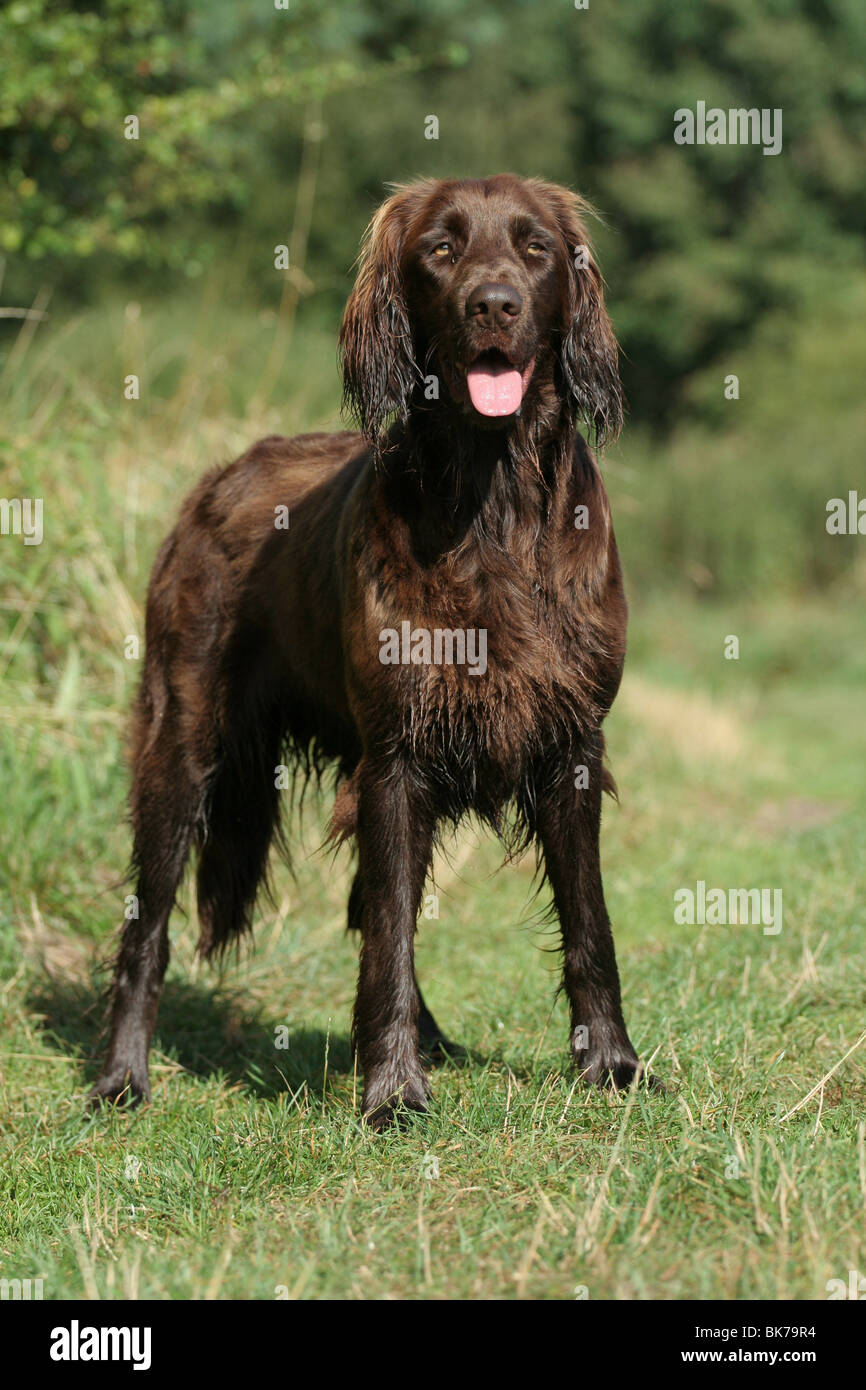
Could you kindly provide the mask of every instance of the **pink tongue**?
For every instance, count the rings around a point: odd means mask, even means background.
[[[482,415],[495,417],[513,414],[520,406],[523,394],[522,374],[512,367],[487,364],[483,366],[474,365],[468,369],[466,380],[473,407]]]

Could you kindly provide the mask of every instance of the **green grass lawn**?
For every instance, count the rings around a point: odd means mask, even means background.
[[[826,1298],[826,1281],[866,1269],[866,1064],[863,949],[866,890],[862,617],[846,597],[699,602],[671,593],[634,594],[627,675],[607,732],[622,802],[605,807],[603,862],[632,1038],[669,1090],[614,1096],[582,1089],[569,1070],[555,933],[539,920],[530,859],[502,868],[498,845],[468,824],[436,867],[439,919],[421,922],[418,975],[435,1015],[470,1057],[435,1069],[435,1108],[404,1131],[374,1137],[360,1127],[349,1035],[357,950],[343,929],[352,860],[319,853],[326,803],[296,833],[298,876],[277,871],[275,905],[260,905],[254,947],[217,974],[194,962],[195,906],[185,892],[173,923],[174,953],[153,1051],[153,1105],[134,1113],[86,1113],[100,1021],[100,970],[122,912],[126,858],[124,720],[139,668],[122,654],[125,635],[139,631],[148,563],[184,492],[213,457],[228,457],[257,434],[332,420],[334,391],[309,362],[333,365],[333,335],[311,339],[283,368],[284,408],[265,401],[247,412],[227,392],[235,340],[190,367],[183,323],[148,340],[151,394],[136,415],[117,400],[139,326],[134,314],[123,329],[95,319],[56,335],[32,369],[19,363],[3,445],[3,494],[45,497],[45,541],[35,548],[7,536],[0,544],[0,1278],[43,1278],[45,1298]],[[674,893],[701,880],[718,887],[782,889],[785,919],[777,936],[754,926],[687,926],[674,923]],[[727,635],[739,636],[740,660],[723,658]]]

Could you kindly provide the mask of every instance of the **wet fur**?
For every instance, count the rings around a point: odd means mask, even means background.
[[[338,782],[330,837],[358,845],[348,922],[362,935],[354,1036],[365,1078],[363,1112],[376,1127],[428,1103],[429,1085],[420,1053],[444,1042],[414,980],[413,945],[416,917],[439,826],[475,811],[514,849],[536,843],[561,924],[574,1060],[589,1080],[628,1085],[640,1071],[622,1019],[618,976],[597,861],[601,790],[611,788],[600,727],[619,686],[625,651],[626,609],[619,562],[602,477],[579,423],[602,441],[616,432],[622,415],[616,348],[595,260],[578,267],[576,251],[589,246],[581,200],[556,186],[506,175],[486,181],[424,181],[398,190],[380,209],[367,232],[340,336],[346,395],[363,432],[264,438],[228,467],[212,470],[189,496],[154,565],[147,602],[145,670],[134,718],[132,813],[139,916],[124,924],[115,967],[108,1056],[93,1098],[148,1097],[147,1054],[168,955],[168,920],[187,858],[195,850],[202,954],[210,957],[247,930],[281,820],[275,768],[287,763],[301,779],[333,767]],[[491,424],[444,391],[428,401],[423,381],[445,358],[523,341],[537,363],[519,414]],[[487,630],[487,672],[477,677],[461,666],[384,666],[379,659],[379,632],[408,618],[414,627]],[[478,277],[507,276],[519,285],[525,309],[506,338],[467,320],[461,305]],[[429,243],[445,225],[464,249],[447,268],[430,260]],[[537,226],[549,253],[541,267],[519,252],[526,225]],[[289,530],[275,529],[275,508],[289,507]],[[589,788],[575,789],[575,768],[589,767]],[[588,507],[589,529],[573,524],[578,505]]]

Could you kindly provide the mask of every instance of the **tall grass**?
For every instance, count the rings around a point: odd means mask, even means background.
[[[471,1059],[437,1073],[435,1111],[407,1132],[376,1140],[360,1130],[348,1030],[356,950],[342,931],[351,863],[316,858],[320,827],[309,825],[296,880],[277,873],[277,905],[259,910],[256,950],[212,977],[194,965],[195,909],[186,890],[172,926],[175,952],[154,1049],[155,1104],[138,1114],[89,1117],[83,1109],[99,1024],[97,968],[121,915],[126,860],[124,723],[139,665],[125,656],[126,637],[139,633],[149,563],[185,492],[203,469],[266,432],[335,426],[340,398],[332,331],[301,320],[275,374],[266,371],[275,319],[226,306],[215,285],[196,304],[119,304],[43,325],[7,357],[0,390],[1,495],[44,498],[43,545],[0,539],[0,1275],[45,1278],[45,1297],[296,1297],[825,1297],[826,1281],[866,1267],[863,1004],[864,809],[862,559],[856,538],[824,538],[825,498],[857,485],[863,412],[857,299],[827,323],[791,325],[776,349],[721,365],[694,389],[719,392],[725,371],[740,371],[741,399],[722,406],[715,431],[685,426],[664,443],[630,430],[605,465],[632,597],[631,654],[607,735],[622,802],[605,813],[603,855],[633,1040],[671,1085],[666,1097],[588,1095],[567,1068],[564,1004],[553,999],[558,963],[530,911],[531,864],[498,869],[500,849],[469,827],[435,868],[440,920],[421,923],[418,972],[432,1006]],[[784,929],[688,927],[673,922],[673,892],[702,878],[711,884],[782,887]],[[127,374],[141,377],[140,400],[123,399]],[[274,1029],[289,1026],[290,1048],[274,1049]],[[724,659],[727,635],[739,636],[739,660]]]

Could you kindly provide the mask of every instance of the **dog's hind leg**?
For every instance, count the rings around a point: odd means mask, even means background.
[[[418,1023],[419,1046],[422,1055],[434,1060],[440,1060],[461,1050],[447,1039],[428,1007],[418,984],[416,973],[415,982],[419,1000]],[[360,932],[363,906],[362,899],[362,886],[360,875],[356,872],[349,895],[347,930]]]
[[[132,798],[134,834],[133,862],[137,870],[136,892],[127,911],[114,966],[107,1057],[90,1097],[92,1103],[149,1100],[148,1055],[169,955],[168,923],[191,844],[203,794],[203,782],[190,773],[184,759],[177,715],[166,710],[153,722],[137,760]]]

